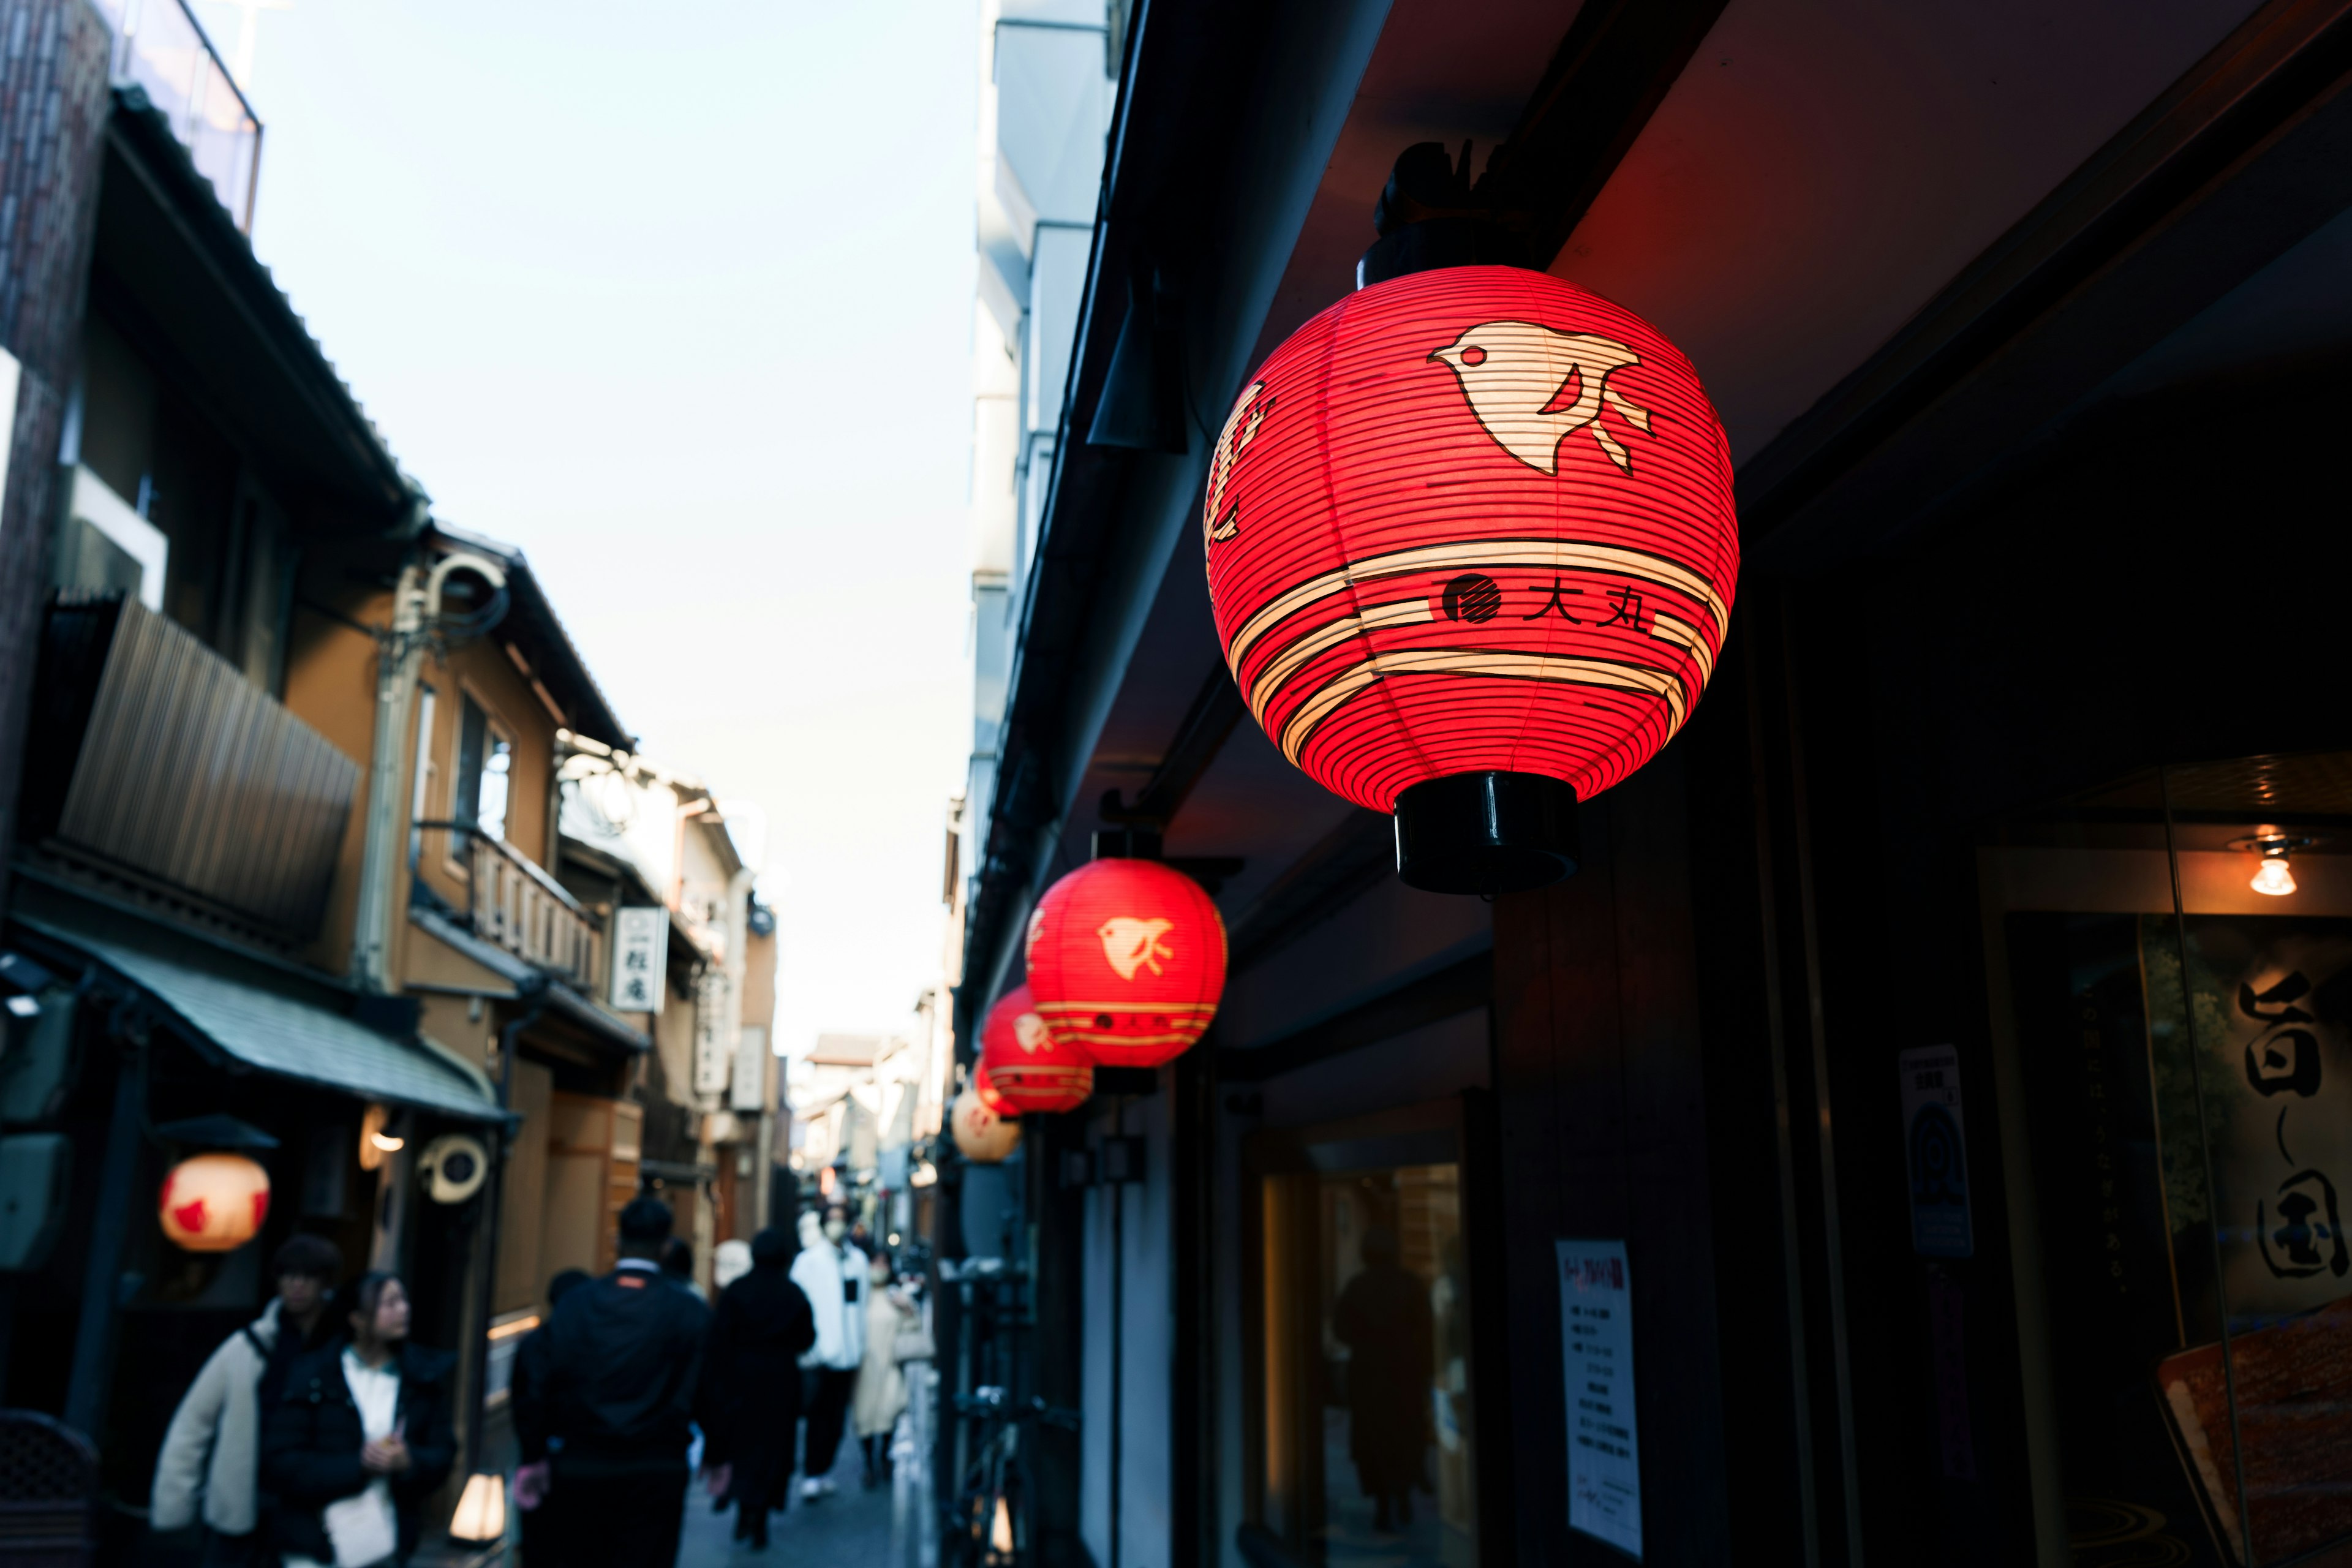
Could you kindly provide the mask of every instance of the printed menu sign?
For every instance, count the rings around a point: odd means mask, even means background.
[[[1972,1257],[1973,1247],[1958,1053],[1954,1046],[1943,1045],[1906,1049],[1899,1056],[1915,1253],[1927,1258],[1962,1258]]]
[[[1570,1526],[1639,1560],[1642,1556],[1642,1523],[1634,1395],[1630,1279],[1624,1243],[1613,1240],[1562,1240],[1556,1242],[1563,1327],[1563,1361],[1569,1442]]]

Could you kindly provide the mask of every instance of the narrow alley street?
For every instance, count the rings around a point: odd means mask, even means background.
[[[731,1563],[791,1564],[793,1568],[886,1568],[891,1561],[892,1488],[886,1482],[868,1490],[861,1483],[861,1463],[855,1442],[843,1444],[831,1477],[838,1490],[831,1497],[807,1505],[800,1500],[796,1483],[793,1506],[773,1519],[767,1551],[755,1552],[731,1538],[736,1516],[714,1512],[709,1498],[698,1488],[688,1506],[677,1568],[715,1568]]]

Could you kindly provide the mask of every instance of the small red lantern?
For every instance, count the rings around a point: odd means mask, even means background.
[[[1028,984],[1039,1017],[1057,1045],[1085,1052],[1098,1066],[1154,1067],[1172,1058],[1195,1043],[1213,1018],[1226,975],[1226,940],[1221,915],[1204,889],[1185,875],[1156,861],[1105,858],[1072,872],[1049,888],[1030,920],[1026,947]]]
[[[1673,345],[1633,313],[1544,272],[1477,265],[1412,273],[1360,289],[1314,317],[1271,356],[1235,403],[1212,458],[1203,516],[1209,587],[1227,660],[1250,710],[1291,761],[1337,795],[1398,816],[1400,870],[1409,883],[1439,891],[1495,891],[1539,885],[1575,869],[1574,805],[1620,781],[1655,753],[1689,717],[1724,646],[1739,552],[1727,441],[1695,371]]]
[[[1055,1040],[1036,1012],[1030,989],[1025,984],[1010,992],[991,1012],[982,1029],[982,1052],[980,1068],[996,1093],[1021,1114],[1067,1111],[1082,1104],[1093,1092],[1094,1065],[1083,1047]]]
[[[992,1075],[984,1063],[976,1063],[971,1070],[971,1088],[980,1101],[997,1116],[1007,1119],[1016,1119],[1020,1113],[1019,1108],[996,1087]]]
[[[183,1160],[166,1175],[158,1198],[158,1216],[167,1238],[184,1250],[200,1253],[228,1252],[247,1243],[258,1234],[267,1216],[270,1195],[269,1177],[258,1163],[242,1155],[215,1152]]]

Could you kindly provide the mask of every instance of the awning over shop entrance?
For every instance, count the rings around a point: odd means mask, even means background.
[[[293,971],[161,929],[133,914],[121,913],[26,886],[11,921],[30,935],[69,948],[146,994],[201,1048],[208,1046],[249,1068],[372,1100],[469,1119],[494,1121],[504,1116],[485,1087],[430,1047],[370,1028],[335,1007],[352,1001],[349,994]]]

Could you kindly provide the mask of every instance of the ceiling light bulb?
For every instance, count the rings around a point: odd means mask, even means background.
[[[387,1152],[400,1151],[404,1145],[404,1140],[378,1131],[371,1131],[370,1137],[373,1146],[377,1149]]]
[[[2297,885],[2291,872],[2286,853],[2282,852],[2263,858],[2250,885],[2253,891],[2273,896],[2293,895],[2297,889]]]

